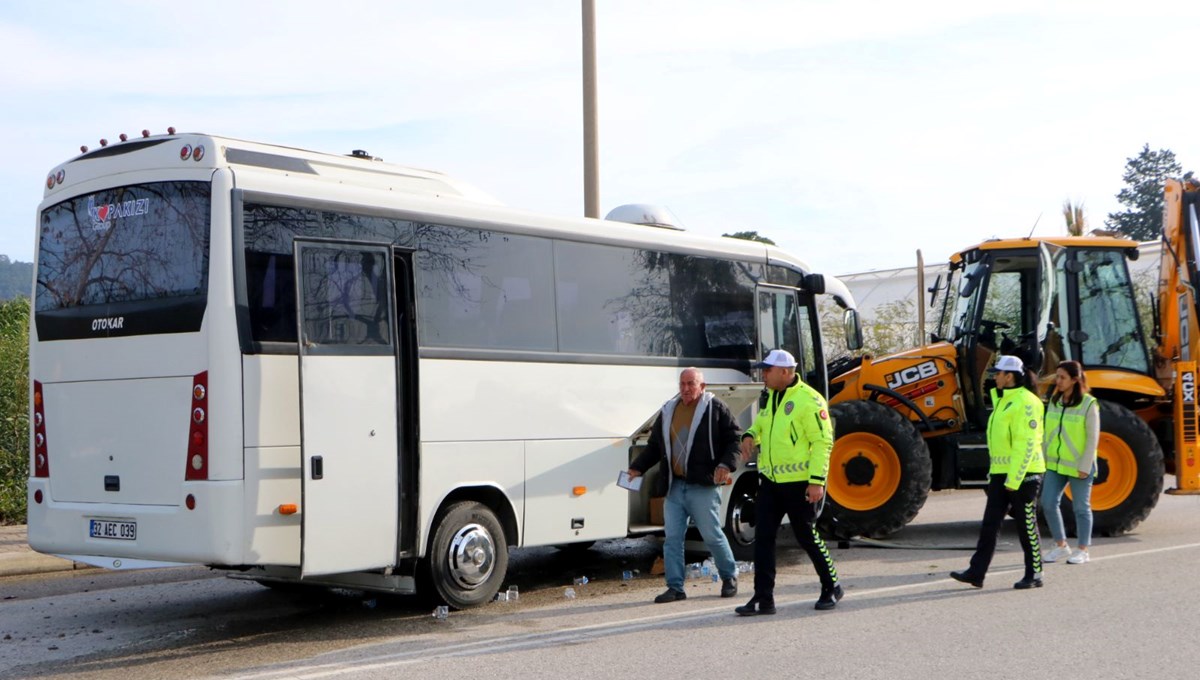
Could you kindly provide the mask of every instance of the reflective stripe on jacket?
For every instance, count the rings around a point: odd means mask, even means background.
[[[1018,489],[1027,474],[1043,473],[1046,469],[1042,450],[1044,406],[1040,398],[1024,387],[1012,387],[1004,390],[998,401],[993,397],[994,409],[988,421],[987,438],[990,460],[989,474],[1006,474],[1005,487],[1012,490]]]
[[[1047,408],[1045,418],[1045,443],[1044,448],[1047,469],[1075,479],[1079,473],[1092,473],[1095,465],[1096,443],[1098,439],[1099,411],[1098,401],[1089,394],[1083,394],[1081,402],[1074,406],[1067,406],[1061,402],[1057,404],[1051,403]],[[1087,423],[1089,414],[1094,415],[1097,431],[1096,436],[1089,441]]]
[[[825,486],[834,436],[825,397],[798,378],[783,392],[770,391],[767,407],[760,409],[752,426],[746,431],[744,436],[751,436],[760,447],[757,465],[758,471],[772,481],[779,483],[805,481],[815,485]]]

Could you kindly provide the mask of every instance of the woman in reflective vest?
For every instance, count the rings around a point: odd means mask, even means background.
[[[1014,584],[1014,589],[1042,588],[1042,563],[1036,516],[1038,492],[1045,466],[1042,449],[1043,403],[1032,389],[1034,382],[1031,372],[1026,371],[1020,358],[1003,354],[989,371],[995,374],[996,389],[992,391],[993,410],[988,422],[987,435],[990,463],[987,499],[976,550],[971,558],[969,569],[950,573],[955,580],[981,588],[995,551],[998,536],[1004,516],[1009,512],[1018,522],[1018,537],[1024,553],[1025,571],[1024,578]]]
[[[1078,361],[1064,361],[1057,365],[1054,388],[1046,411],[1044,449],[1047,467],[1041,498],[1044,515],[1057,545],[1044,556],[1044,562],[1053,562],[1065,558],[1069,564],[1082,564],[1088,562],[1093,518],[1089,501],[1096,469],[1096,454],[1100,431],[1099,402],[1090,394],[1083,368]],[[1066,484],[1070,484],[1078,542],[1078,550],[1073,556],[1068,544],[1060,507]]]

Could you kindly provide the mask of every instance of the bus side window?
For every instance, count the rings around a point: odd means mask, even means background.
[[[296,342],[296,316],[294,267],[292,255],[246,251],[245,260],[246,264],[247,300],[252,339],[258,342]]]

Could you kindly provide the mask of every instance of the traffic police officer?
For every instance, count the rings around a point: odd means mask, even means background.
[[[1016,589],[1042,587],[1042,562],[1036,517],[1038,491],[1045,465],[1042,450],[1044,405],[1032,389],[1033,381],[1017,356],[1002,355],[988,372],[995,373],[996,390],[992,391],[993,411],[988,421],[987,438],[990,460],[989,479],[985,509],[976,550],[971,559],[969,569],[950,573],[955,580],[981,588],[994,553],[999,532],[1004,515],[1009,511],[1018,522],[1019,540],[1025,556],[1025,577],[1013,585]]]
[[[763,369],[763,380],[769,390],[767,402],[759,411],[754,423],[743,435],[741,450],[743,460],[749,460],[756,444],[760,447],[758,458],[759,486],[757,494],[754,559],[755,570],[754,595],[748,603],[735,609],[740,616],[775,614],[774,591],[776,568],[776,536],[784,515],[788,517],[797,540],[812,562],[823,586],[815,609],[831,610],[844,595],[833,560],[814,526],[816,515],[815,505],[822,500],[834,437],[826,401],[821,394],[804,383],[796,373],[797,362],[789,352],[775,348],[756,367]]]

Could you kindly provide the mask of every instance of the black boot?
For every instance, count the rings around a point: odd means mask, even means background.
[[[830,610],[835,608],[838,602],[844,597],[844,593],[843,589],[839,583],[835,583],[832,588],[822,588],[821,594],[815,606],[815,610]]]
[[[951,572],[950,575],[954,580],[974,586],[976,588],[983,588],[983,578],[979,577],[976,577],[967,570],[961,571]]]
[[[735,608],[735,612],[739,615],[744,616],[767,615],[772,615],[776,613],[776,608],[772,599],[762,599],[756,595],[746,604]]]
[[[722,579],[722,584],[720,592],[720,596],[723,598],[730,598],[736,596],[738,589],[738,583],[736,578]]]
[[[1013,587],[1016,589],[1026,589],[1039,588],[1043,587],[1042,573],[1038,572],[1030,576],[1026,576],[1021,580],[1015,583]]]

